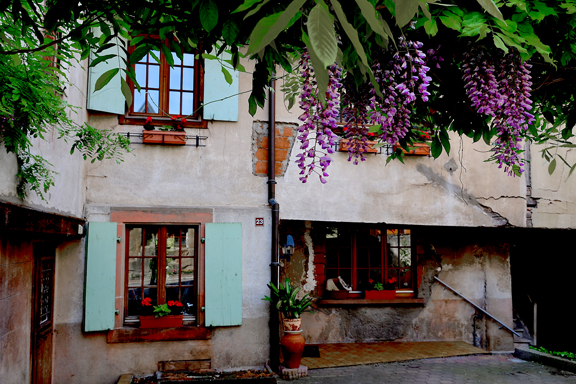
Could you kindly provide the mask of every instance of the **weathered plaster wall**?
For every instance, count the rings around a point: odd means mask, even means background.
[[[84,161],[79,153],[70,155],[71,143],[67,143],[62,139],[58,139],[59,135],[56,129],[50,127],[44,136],[44,140],[31,138],[33,154],[42,156],[52,165],[52,169],[58,173],[54,176],[55,184],[45,195],[46,202],[33,192],[29,192],[28,197],[24,202],[17,197],[16,188],[18,181],[15,176],[17,172],[17,165],[15,155],[6,153],[4,146],[0,143],[0,199],[17,204],[22,204],[37,209],[78,217],[82,216],[84,200]],[[76,68],[68,72],[69,81],[74,85],[66,88],[63,99],[77,108],[67,110],[68,116],[76,123],[80,125],[87,121],[86,100],[86,86],[87,78],[85,72]]]
[[[4,384],[18,384],[30,382],[31,378],[30,350],[31,340],[30,332],[31,326],[32,277],[33,273],[32,243],[17,235],[5,233],[0,233],[0,381]]]
[[[424,227],[419,229],[418,242],[424,253],[418,262],[418,268],[422,270],[422,279],[418,296],[425,299],[425,306],[336,306],[317,306],[312,314],[306,312],[303,316],[303,335],[309,344],[322,343],[388,341],[423,341],[462,340],[470,344],[474,343],[473,329],[475,308],[433,280],[435,275],[509,326],[512,326],[512,308],[509,247],[496,234],[491,236],[481,229],[468,229]],[[285,261],[282,270],[282,278],[289,277],[291,281],[303,287],[304,292],[315,294],[305,288],[311,286],[309,274],[309,250],[304,237],[321,223],[306,223],[297,230],[296,225],[282,224],[288,226],[296,240],[297,248],[290,262]],[[481,317],[477,322],[476,330],[478,345],[488,350],[499,351],[513,351],[513,340],[511,335],[492,320]]]
[[[541,151],[545,146],[532,145],[530,149],[531,155],[531,175],[532,197],[537,205],[531,209],[532,213],[532,222],[534,227],[545,228],[576,228],[576,179],[573,175],[569,177],[570,169],[558,159],[556,168],[551,176],[548,171],[549,164],[541,155]],[[557,148],[553,152],[563,157],[570,164],[576,163],[576,153],[574,149],[566,148]]]

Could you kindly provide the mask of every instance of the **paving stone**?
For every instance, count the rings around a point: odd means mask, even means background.
[[[344,384],[367,383],[402,384],[424,383],[429,384],[495,383],[502,384],[542,384],[576,384],[576,374],[556,368],[518,359],[511,355],[485,355],[483,356],[472,356],[437,358],[405,362],[379,363],[378,364],[331,368],[313,369],[308,371],[308,377],[303,377],[297,381],[303,384]],[[286,382],[280,379],[279,383]]]

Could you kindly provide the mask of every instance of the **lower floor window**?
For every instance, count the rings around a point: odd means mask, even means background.
[[[412,233],[411,229],[405,229],[386,227],[368,227],[335,226],[326,228],[326,279],[335,278],[339,276],[355,290],[370,290],[375,283],[392,284],[396,290],[414,292],[414,284],[416,260],[416,255],[413,248]]]
[[[184,320],[188,324],[193,324],[197,315],[197,270],[198,226],[183,226],[137,225],[126,227],[126,242],[125,315],[126,323],[137,322],[142,310],[142,300],[149,298],[152,305],[162,304],[171,301],[180,301],[183,305]]]

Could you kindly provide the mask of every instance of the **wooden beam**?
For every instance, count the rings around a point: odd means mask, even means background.
[[[0,201],[0,230],[7,230],[20,231],[44,234],[63,235],[80,235],[79,230],[85,223],[84,219],[52,213],[10,203]]]

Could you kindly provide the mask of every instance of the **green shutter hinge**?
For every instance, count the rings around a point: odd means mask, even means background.
[[[201,239],[201,243],[205,243],[205,237],[202,237]]]
[[[204,314],[205,310],[205,306],[202,306],[201,308],[201,312],[203,312]]]
[[[115,309],[115,315],[119,315],[119,310],[117,309]]]
[[[121,237],[117,237],[116,241],[118,242],[116,243],[121,243],[122,239]]]

